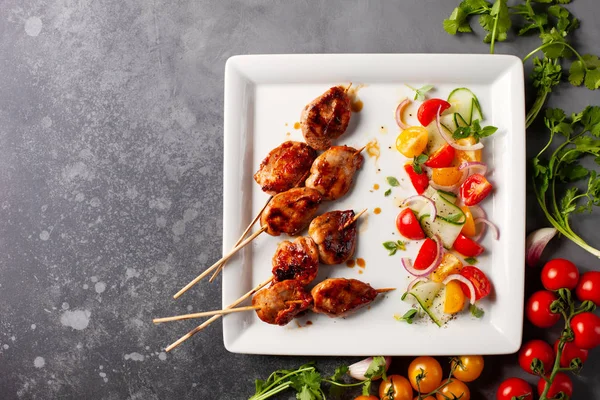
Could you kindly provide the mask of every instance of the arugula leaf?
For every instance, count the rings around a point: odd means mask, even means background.
[[[398,250],[405,251],[406,249],[405,244],[406,243],[399,240],[395,241],[397,242],[392,241],[388,241],[383,243],[384,248],[386,248],[389,252],[389,256],[391,256],[395,255]]]
[[[404,321],[409,324],[413,324],[415,316],[417,316],[418,312],[416,309],[412,309],[408,311],[401,317],[399,316],[395,316],[396,321]]]
[[[485,313],[483,310],[484,309],[479,308],[473,304],[472,303],[469,307],[470,312],[473,316],[477,318],[481,318],[483,317]]]
[[[386,179],[389,185],[393,187],[397,187],[401,185],[400,184],[396,178],[391,176],[388,176]]]

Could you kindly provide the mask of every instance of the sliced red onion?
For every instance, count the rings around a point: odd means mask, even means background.
[[[459,166],[459,170],[466,170],[470,172],[475,169],[475,173],[478,173],[484,176],[485,176],[486,173],[488,168],[486,164],[481,162],[464,162]]]
[[[412,275],[418,277],[423,277],[428,275],[439,266],[442,260],[443,256],[443,247],[442,242],[438,235],[434,235],[432,239],[436,242],[437,246],[437,252],[436,257],[432,263],[426,268],[422,270],[414,269],[412,261],[410,258],[402,258],[401,261],[404,268]]]
[[[440,117],[441,105],[436,116],[436,125],[439,133],[442,137],[449,145],[458,150],[465,151],[470,151],[482,149],[485,146],[480,142],[473,145],[460,145],[455,142],[445,131],[441,126]]]
[[[417,200],[426,203],[426,207],[429,206],[429,215],[428,219],[432,222],[435,221],[437,214],[437,208],[434,201],[426,196],[420,195],[414,195],[416,196],[411,196],[407,198],[402,202],[401,206],[403,207],[407,206],[410,207],[410,205],[416,202]]]
[[[557,233],[557,229],[553,228],[541,228],[531,233],[527,236],[526,243],[526,262],[528,266],[532,267],[536,266],[540,258],[543,251],[548,243]]]
[[[487,220],[487,215],[483,209],[479,206],[477,205],[473,205],[475,206],[469,206],[469,210],[470,210],[472,215],[474,219],[479,218],[486,218]]]
[[[370,357],[363,360],[353,364],[348,367],[348,374],[353,378],[357,380],[363,380],[368,379],[364,376],[366,372],[373,360],[373,357]],[[385,355],[386,367],[386,372],[391,364],[391,357]]]
[[[469,288],[470,294],[470,304],[474,304],[476,300],[476,295],[475,288],[472,282],[467,278],[462,275],[458,274],[452,274],[448,276],[447,276],[442,283],[446,286],[450,281],[457,280],[463,283]]]
[[[481,230],[472,240],[479,241],[483,235],[485,231],[485,226],[487,225],[491,230],[494,236],[494,240],[499,240],[499,236],[500,234],[498,228],[490,221],[485,218],[475,218],[474,221],[475,225],[482,223],[484,224]]]
[[[402,114],[405,108],[409,105],[411,101],[407,98],[406,99],[399,103],[395,113],[395,118],[396,122],[401,129],[407,129],[409,126],[404,123],[402,119]]]
[[[409,292],[413,289],[416,284],[421,282],[425,282],[429,281],[429,279],[425,277],[418,277],[409,283],[409,284],[406,291]]]

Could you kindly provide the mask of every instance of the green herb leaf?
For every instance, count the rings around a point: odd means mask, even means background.
[[[468,257],[464,259],[465,262],[470,265],[475,265],[479,262],[478,261],[476,258],[472,257]]]
[[[401,185],[399,183],[398,181],[395,177],[389,176],[386,179],[389,185],[393,187],[397,187]]]
[[[473,304],[471,304],[469,308],[470,312],[473,316],[477,318],[481,318],[483,317],[485,312],[484,313],[483,309],[479,308]]]
[[[382,356],[373,357],[372,361],[364,374],[367,379],[371,379],[380,377],[384,380],[386,380],[386,359]]]
[[[340,381],[348,373],[349,369],[349,367],[345,365],[343,365],[336,368],[334,374],[329,379],[337,382]]]
[[[416,315],[417,317],[418,312],[416,309],[412,309],[408,311],[401,317],[397,316],[396,315],[395,318],[397,321],[404,321],[409,324],[412,324],[415,317]]]
[[[390,195],[392,193],[392,189],[391,188],[389,189],[384,192],[384,196],[386,197]]]
[[[386,248],[389,252],[389,256],[395,255],[398,250],[404,251],[406,250],[405,243],[399,240],[395,241],[388,241],[383,243],[384,248]]]
[[[427,161],[429,157],[425,154],[421,154],[419,155],[414,157],[413,160],[413,168],[416,173],[419,174],[423,173],[422,164],[423,164]]]

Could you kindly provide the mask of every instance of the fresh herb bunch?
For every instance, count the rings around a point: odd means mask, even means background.
[[[569,221],[570,216],[574,213],[591,212],[594,206],[600,206],[600,178],[595,170],[588,170],[580,162],[584,156],[593,156],[595,162],[600,165],[600,106],[589,106],[579,113],[573,114],[569,117],[560,109],[547,109],[544,122],[550,133],[549,141],[533,160],[534,178],[534,188],[537,200],[550,223],[563,235],[595,256],[600,257],[600,250],[593,247],[588,244],[572,230]],[[545,156],[554,140],[561,135],[565,140],[550,154],[549,158]],[[560,199],[556,189],[559,183],[572,184]],[[587,187],[583,192],[571,183],[587,178]]]

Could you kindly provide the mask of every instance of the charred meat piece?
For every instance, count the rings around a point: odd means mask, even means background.
[[[255,311],[259,318],[266,323],[284,326],[290,322],[296,315],[310,308],[313,301],[311,296],[303,287],[300,282],[293,280],[286,280],[275,284],[256,293],[252,300],[252,305],[261,307]]]
[[[266,232],[273,236],[279,236],[282,232],[290,235],[294,235],[307,227],[314,216],[322,199],[321,195],[317,190],[309,188],[303,187],[301,188],[294,188],[282,193],[275,195],[261,214],[261,226],[267,226]]]
[[[330,317],[339,317],[348,315],[371,303],[377,296],[378,292],[368,284],[354,279],[335,278],[325,280],[314,287],[311,292],[314,301],[313,312],[326,314]]]
[[[270,195],[274,195],[288,190],[299,185],[300,181],[309,170],[317,155],[316,151],[304,143],[291,141],[287,141],[276,148],[272,150],[262,162],[258,170],[254,176],[255,181],[259,184],[264,192]]]
[[[345,195],[349,190],[353,182],[355,174],[362,165],[364,160],[363,156],[354,148],[346,146],[335,146],[322,153],[314,162],[310,170],[310,174],[305,183],[305,186],[318,190],[323,196],[323,200],[336,200]]]
[[[354,217],[355,213],[351,210],[345,211],[336,211],[328,212],[313,219],[309,226],[308,234],[316,244],[318,248],[319,259],[322,263],[330,265],[343,263],[353,256],[355,250],[357,235],[357,223],[352,223],[344,229],[344,226]]]
[[[345,87],[337,86],[329,89],[324,93],[305,106],[300,119],[302,132],[305,140],[310,147],[317,150],[325,150],[331,146],[332,140],[336,139],[346,131],[351,117],[351,102]]]
[[[310,237],[297,237],[294,242],[286,241],[279,244],[272,260],[273,267],[272,271],[274,278],[273,283],[289,280],[295,280],[299,281],[301,285],[306,286],[316,278],[318,272],[319,258],[319,253],[316,245]]]

